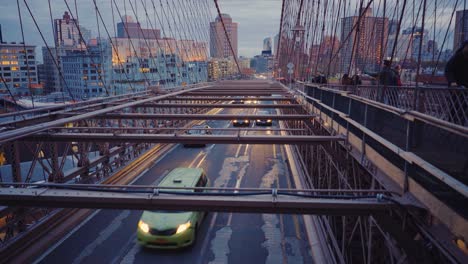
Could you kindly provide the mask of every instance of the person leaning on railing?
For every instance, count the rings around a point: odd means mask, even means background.
[[[468,88],[468,41],[465,41],[459,49],[455,53],[450,59],[447,64],[445,70],[445,75],[448,81],[448,87],[457,86],[464,87],[465,89]],[[468,113],[468,104],[464,98],[459,91],[452,91],[451,99],[451,103],[449,119],[450,122],[458,123],[465,126],[466,120],[466,116]]]

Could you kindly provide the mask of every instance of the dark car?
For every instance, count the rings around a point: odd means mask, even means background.
[[[232,121],[234,127],[241,126],[248,126],[246,127],[250,126],[250,120],[246,119],[236,119]]]
[[[207,125],[196,125],[191,128],[191,129],[186,131],[185,133],[189,135],[208,135],[212,134],[209,126]],[[185,147],[202,147],[206,146],[206,143],[186,143],[182,145]]]
[[[256,125],[261,126],[271,126],[272,124],[272,120],[270,119],[256,119]],[[257,112],[258,115],[269,115],[270,113],[268,111],[262,110]]]
[[[244,104],[244,100],[242,99],[234,99],[236,100],[232,101],[232,104]]]

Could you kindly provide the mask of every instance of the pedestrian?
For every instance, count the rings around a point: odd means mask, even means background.
[[[352,85],[362,85],[362,81],[359,75],[357,74],[355,74],[352,78]]]
[[[449,87],[458,85],[459,86],[463,86],[468,89],[468,41],[465,41],[459,49],[455,53],[450,59],[447,63],[445,70],[445,75],[447,79]]]
[[[459,86],[468,89],[468,41],[465,41],[462,45],[454,54],[447,63],[445,70],[445,76],[447,79],[449,88],[455,86]],[[457,90],[450,90],[451,96],[451,104],[448,119],[451,122],[459,124],[464,126],[466,122],[466,117],[468,114],[468,104],[462,95],[461,91]]]
[[[402,86],[401,75],[401,67],[398,63],[398,65],[396,65],[394,69],[396,76],[397,86]]]
[[[349,78],[349,74],[345,73],[342,77],[341,82],[342,85],[351,85],[352,83],[352,81],[350,77]]]
[[[381,72],[380,72],[378,76],[380,84],[386,86],[396,86],[397,84],[397,77],[396,73],[391,67],[391,61],[387,59],[385,60],[384,61],[384,65]]]
[[[380,85],[383,85],[383,87],[378,87],[377,96],[377,100],[386,104],[391,104],[389,105],[395,106],[396,101],[391,99],[396,97],[391,95],[392,92],[395,92],[393,87],[397,86],[397,75],[394,69],[391,68],[391,60],[387,59],[384,60],[384,65],[381,72],[380,72],[378,76]]]

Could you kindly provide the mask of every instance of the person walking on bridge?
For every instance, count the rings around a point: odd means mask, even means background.
[[[455,86],[459,86],[468,89],[468,41],[465,41],[459,49],[455,53],[450,59],[447,63],[445,70],[445,75],[447,79],[449,88]],[[451,109],[448,118],[450,122],[457,123],[463,126],[466,125],[466,117],[468,114],[468,103],[464,98],[459,90],[451,90]]]
[[[384,65],[381,72],[379,74],[378,79],[379,77],[379,82],[381,85],[388,86],[397,86],[398,82],[397,79],[397,75],[394,69],[391,68],[391,61],[387,59],[385,60],[384,61]]]

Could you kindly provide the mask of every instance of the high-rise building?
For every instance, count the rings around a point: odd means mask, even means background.
[[[263,51],[270,51],[270,55],[272,52],[272,38],[270,37],[268,37],[263,40]]]
[[[60,92],[64,91],[63,88],[66,84],[64,82],[63,76],[61,76],[62,67],[62,63],[61,59],[63,55],[67,54],[67,52],[85,50],[86,48],[86,42],[91,33],[88,29],[81,27],[76,19],[73,19],[69,13],[65,11],[61,19],[54,19],[54,35],[55,47],[43,47],[42,52],[44,64],[43,69],[44,92],[47,93]]]
[[[215,20],[215,21],[210,23],[210,53],[211,57],[216,58],[238,57],[238,23],[232,21],[232,18],[227,14],[221,14],[221,17],[219,15]],[[223,21],[229,38],[227,38],[223,27],[222,23]],[[229,44],[229,40],[230,40],[234,53],[233,55]],[[222,22],[221,20],[222,16]]]
[[[142,29],[140,23],[138,23],[133,21],[133,17],[129,16],[124,16],[123,18],[123,22],[121,22],[117,23],[117,32],[118,38],[133,38],[154,39],[160,39],[160,30],[158,29]]]
[[[72,19],[68,12],[65,11],[62,19],[54,19],[54,38],[56,47],[79,47],[83,42],[80,36],[79,32],[79,25],[77,19]]]
[[[453,49],[454,51],[461,47],[461,46],[463,42],[468,40],[468,10],[461,10],[456,12],[455,26],[454,37],[454,44]]]
[[[28,95],[32,93],[37,94],[42,93],[42,88],[38,83],[37,70],[36,65],[35,46],[31,45],[17,44],[14,42],[10,43],[0,43],[0,75],[4,81],[0,82],[0,93],[7,93],[8,88],[14,95]]]
[[[359,21],[359,16],[354,16],[346,17],[341,19],[342,26],[341,31],[341,39],[343,43],[341,62],[341,72],[348,72],[351,68],[351,72],[378,71],[385,51],[381,43],[387,43],[388,23],[388,18],[377,17],[373,17],[371,8],[364,12],[360,12],[361,19]],[[359,25],[356,24],[360,21]]]

